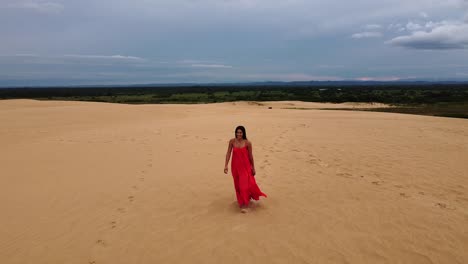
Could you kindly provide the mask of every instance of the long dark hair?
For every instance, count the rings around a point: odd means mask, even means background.
[[[246,140],[247,140],[246,131],[244,126],[237,126],[234,133],[235,134],[235,138],[237,138],[236,134],[237,130],[241,130],[243,133],[243,139]]]

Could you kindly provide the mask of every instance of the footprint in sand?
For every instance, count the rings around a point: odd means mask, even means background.
[[[140,181],[144,181],[146,179],[144,177],[140,177]]]
[[[128,200],[131,202],[133,202],[134,198],[134,196],[128,196]]]
[[[322,162],[319,158],[313,157],[311,159],[307,161],[307,162],[311,164],[320,166],[321,167],[328,167],[328,164],[324,162]]]
[[[117,211],[121,213],[125,213],[126,212],[125,208],[117,208]]]
[[[348,178],[352,178],[352,174],[348,173],[338,173],[335,175],[342,177]]]
[[[442,209],[453,210],[455,210],[455,208],[451,207],[448,205],[444,203],[440,202],[436,203],[435,205]]]
[[[111,223],[110,221],[111,227],[113,230],[116,226],[116,221],[112,221]]]
[[[410,196],[405,193],[400,193],[400,196],[405,198],[409,198]]]
[[[107,246],[107,243],[103,240],[100,239],[96,241],[96,244],[98,244],[102,246]]]

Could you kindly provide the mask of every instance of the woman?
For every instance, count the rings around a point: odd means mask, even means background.
[[[251,142],[247,140],[246,132],[244,126],[238,126],[235,130],[235,138],[230,140],[229,143],[226,158],[224,172],[226,175],[228,172],[228,165],[232,151],[233,155],[231,165],[231,169],[234,181],[237,199],[239,205],[243,214],[247,212],[249,203],[251,198],[258,200],[260,196],[268,197],[263,193],[262,193],[256,183],[254,176],[256,173],[255,169]]]

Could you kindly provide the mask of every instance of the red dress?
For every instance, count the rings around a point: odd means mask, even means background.
[[[247,146],[239,148],[233,146],[233,155],[231,165],[231,171],[233,176],[237,199],[239,206],[248,205],[251,198],[258,200],[260,196],[268,197],[267,195],[261,192],[252,173]]]

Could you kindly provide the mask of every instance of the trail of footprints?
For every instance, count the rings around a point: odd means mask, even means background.
[[[130,194],[126,198],[127,204],[117,208],[115,210],[117,214],[116,218],[111,220],[107,223],[108,225],[109,231],[113,231],[118,229],[118,224],[122,222],[123,217],[126,212],[131,209],[132,204],[136,201],[136,194],[140,189],[139,185],[145,181],[149,169],[153,168],[153,154],[151,146],[147,140],[142,140],[140,143],[144,152],[147,156],[146,163],[145,165],[147,169],[141,170],[137,177],[137,182],[132,185],[130,190]],[[95,244],[103,248],[107,247],[110,244],[105,239],[99,238],[95,240]],[[94,260],[92,260],[87,263],[92,264],[99,264]]]
[[[281,146],[282,148],[281,140],[282,142],[285,138],[285,134],[289,131],[288,130],[284,130],[277,138],[276,136],[275,140],[272,145],[268,148],[263,148],[264,151],[265,149],[269,153],[271,154],[278,153],[282,152]],[[263,170],[269,170],[270,166],[272,165],[269,159],[270,159],[270,155],[269,154],[265,154],[261,164],[260,167]]]
[[[374,173],[370,178],[374,178],[370,182],[373,186],[380,187],[389,188],[396,193],[403,199],[422,197],[426,196],[426,193],[422,191],[418,191],[417,193],[413,194],[410,193],[409,187],[405,186],[401,184],[394,184],[392,185],[380,179],[381,176],[377,173]],[[456,208],[448,205],[447,203],[439,202],[433,202],[433,205],[439,208],[443,209],[452,210],[456,210]],[[359,179],[352,174],[347,172],[343,172],[337,171],[336,174],[337,176],[350,179]],[[366,178],[363,174],[359,178]],[[377,180],[374,179],[377,178]]]
[[[369,183],[376,187],[389,187],[394,190],[397,195],[403,199],[407,199],[425,196],[427,193],[420,191],[413,195],[407,192],[408,188],[400,184],[389,185],[379,177],[382,177],[377,173],[375,173],[369,177],[362,175],[356,176],[348,171],[340,171],[339,169],[334,172],[335,176],[341,177],[347,179],[363,179],[369,181]],[[305,161],[309,164],[320,167],[322,169],[332,169],[332,166],[322,160],[316,155],[312,154],[308,154],[306,157],[305,155],[300,159]],[[287,138],[286,135],[290,130],[284,130],[274,141],[272,147],[265,149],[271,154],[282,152],[283,141]],[[456,208],[447,204],[443,202],[433,202],[433,205],[441,209],[452,210],[456,210]],[[271,166],[269,154],[265,154],[260,167],[262,169],[267,169]],[[297,153],[300,157],[301,154],[307,154],[299,149],[293,149],[292,151]],[[302,123],[299,127],[300,128],[306,127]],[[317,173],[322,173],[322,171],[318,169]]]
[[[284,142],[289,137],[285,136],[289,133],[289,130],[287,129],[280,133],[278,137],[276,137],[272,145],[268,148],[264,148],[268,153],[273,154],[278,153],[282,153],[285,146]],[[297,153],[299,156],[303,154],[308,155],[300,158],[301,160],[305,159],[308,164],[316,165],[326,169],[330,165],[323,161],[314,154],[308,154],[304,152],[299,149],[293,149],[292,151]],[[266,169],[272,165],[270,161],[270,154],[265,154],[262,162],[260,166],[261,169]],[[300,124],[299,128],[303,128],[307,125],[303,124]],[[292,132],[296,130],[295,128],[292,128]]]
[[[403,199],[422,197],[426,196],[426,193],[422,191],[418,191],[417,193],[411,194],[409,188],[401,184],[394,184],[392,185],[380,179],[380,175],[376,173],[374,175],[367,178],[375,178],[371,179],[370,183],[376,187],[382,187],[386,188],[390,187],[390,190],[394,191]],[[440,202],[433,202],[433,205],[441,209],[456,210],[456,207],[450,206],[446,203]],[[347,172],[339,172],[339,171],[335,173],[337,176],[350,179],[359,179],[352,174]],[[363,174],[359,178],[366,178]],[[377,178],[377,180],[374,179]]]

